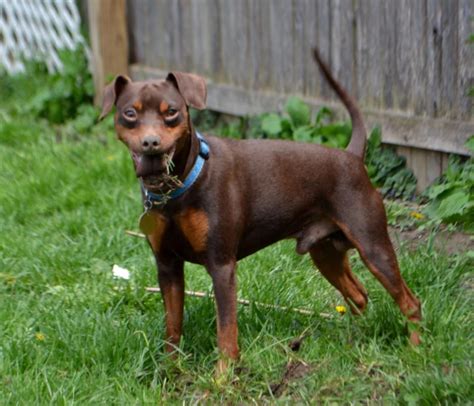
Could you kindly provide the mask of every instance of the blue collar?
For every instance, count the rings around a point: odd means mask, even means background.
[[[199,141],[199,153],[193,166],[180,188],[175,189],[170,193],[165,195],[153,193],[149,191],[144,187],[143,182],[141,182],[141,187],[145,197],[144,202],[145,209],[148,210],[157,205],[163,205],[169,200],[176,199],[186,192],[197,180],[204,166],[205,161],[209,158],[210,149],[208,143],[201,134],[196,131],[196,135]]]

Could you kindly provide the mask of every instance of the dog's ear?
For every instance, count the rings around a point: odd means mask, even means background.
[[[111,110],[123,90],[132,80],[126,76],[122,75],[118,75],[112,82],[105,87],[103,97],[101,114],[98,120],[102,120]]]
[[[184,99],[187,105],[195,108],[201,110],[206,107],[207,95],[207,88],[205,80],[201,76],[194,74],[173,71],[169,73],[166,79],[174,84]]]

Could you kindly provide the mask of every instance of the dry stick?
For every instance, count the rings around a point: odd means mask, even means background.
[[[246,306],[250,306],[252,304],[262,307],[275,309],[280,310],[288,310],[305,315],[313,315],[316,313],[308,309],[300,308],[293,308],[271,304],[264,303],[258,302],[252,302],[246,299],[237,299],[238,303]],[[196,291],[187,291],[186,289],[185,294],[189,296],[203,298],[214,298],[214,294],[208,294],[204,292]],[[144,234],[137,232],[129,230],[125,230],[125,233],[131,236],[142,238],[147,238]],[[161,292],[160,288],[152,287],[147,287],[146,290],[153,293]],[[319,316],[325,318],[332,318],[332,315],[327,313],[319,313]]]
[[[288,310],[305,315],[315,315],[316,313],[312,310],[301,308],[293,308],[271,304],[259,302],[252,302],[246,299],[237,299],[237,303],[247,306],[254,305],[262,307],[275,309],[284,311]],[[196,291],[191,291],[185,290],[185,294],[189,296],[201,298],[215,298],[214,294],[208,294],[204,292]],[[152,287],[147,287],[146,291],[150,292],[155,293],[161,292],[160,288]],[[325,318],[332,318],[332,315],[328,313],[319,313],[319,316]]]
[[[128,235],[141,238],[146,238],[146,235],[142,233],[137,232],[129,230],[125,230],[125,233]]]

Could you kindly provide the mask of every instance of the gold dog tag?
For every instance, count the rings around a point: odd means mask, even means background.
[[[146,211],[140,216],[139,221],[139,227],[142,232],[146,235],[150,235],[154,232],[156,225],[156,220],[154,216],[148,211]]]

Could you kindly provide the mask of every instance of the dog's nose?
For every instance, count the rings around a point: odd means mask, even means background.
[[[154,152],[158,150],[160,145],[161,141],[160,137],[157,135],[146,135],[142,140],[142,147],[144,152]]]

